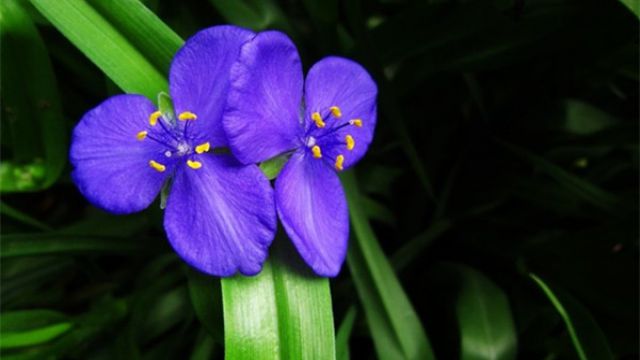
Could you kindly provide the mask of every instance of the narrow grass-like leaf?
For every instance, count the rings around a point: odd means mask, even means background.
[[[592,183],[568,172],[559,166],[548,161],[543,158],[515,145],[507,143],[498,139],[497,142],[520,157],[530,162],[551,177],[561,185],[565,187],[566,191],[571,192],[594,205],[606,211],[615,212],[619,210],[616,205],[620,204],[620,199],[614,195],[604,190]]]
[[[115,254],[123,254],[136,255],[152,249],[148,242],[142,241],[134,241],[128,238],[108,237],[86,236],[76,236],[72,235],[51,233],[39,234],[33,234],[5,235],[0,240],[0,258],[6,258],[26,256],[31,256],[54,255],[88,253]]]
[[[551,286],[535,274],[531,273],[528,275],[540,288],[551,302],[565,323],[566,327],[579,359],[583,360],[608,359],[613,359],[613,355],[606,338],[604,334],[588,311],[579,303],[568,294],[559,288]]]
[[[9,206],[5,202],[0,202],[0,213],[4,215],[22,223],[43,231],[49,231],[52,229],[47,225],[38,220],[14,208]]]
[[[184,42],[181,38],[139,0],[117,0],[113,1],[89,0],[90,4],[97,10],[138,50],[163,74],[168,74],[171,61],[175,53]]]
[[[167,89],[167,82],[165,76],[155,68],[149,57],[156,54],[148,54],[147,58],[111,23],[87,2],[80,0],[60,0],[56,1],[38,0],[31,0],[32,4],[68,39],[90,59],[113,81],[126,92],[142,94],[153,100],[159,92]]]
[[[336,337],[336,360],[349,360],[350,356],[349,341],[356,317],[357,312],[355,306],[351,306],[347,312],[337,332]]]
[[[455,306],[461,341],[461,359],[468,360],[483,359],[506,360],[515,359],[516,355],[517,342],[516,331],[508,299],[505,293],[489,279],[479,272],[469,267],[459,265],[452,268],[458,274],[460,282]]]
[[[620,0],[624,5],[640,19],[640,1],[638,0]]]
[[[233,24],[251,29],[255,31],[260,31],[269,28],[276,28],[285,31],[290,34],[292,33],[292,28],[276,1],[270,0],[209,0],[219,13],[228,21]]]
[[[391,259],[394,267],[397,271],[401,271],[420,256],[423,250],[430,245],[433,241],[439,237],[453,226],[453,221],[446,219],[441,219],[434,222],[424,231],[411,240],[406,243],[399,249],[395,253]]]
[[[216,278],[199,273],[192,269],[188,269],[187,272],[189,291],[192,304],[197,317],[214,340],[223,343],[224,339],[223,329],[222,306],[222,301],[220,291],[220,280]]]
[[[2,181],[0,181],[0,191],[13,191],[38,190],[51,186],[59,177],[66,162],[66,145],[67,139],[56,82],[51,63],[43,41],[27,12],[16,0],[8,0],[0,3],[0,18],[2,22],[2,52],[2,103],[12,135],[12,146],[14,161],[27,166],[13,166],[9,163],[2,164]]]
[[[72,322],[67,319],[63,314],[54,311],[46,310],[24,310],[4,313],[1,314],[2,320],[0,323],[0,349],[6,349],[36,345],[50,341],[69,331],[73,326]]]
[[[352,239],[348,256],[348,263],[360,297],[379,358],[384,359],[434,359],[430,344],[419,318],[410,302],[380,246],[362,208],[360,201],[360,196],[355,176],[351,171],[343,174],[342,178],[349,205],[349,209],[352,227]]]
[[[335,345],[330,291],[328,279],[314,276],[297,257],[284,237],[279,237],[276,241],[270,259],[264,267],[261,273],[253,277],[236,276],[222,279],[225,332],[226,359],[335,359]]]

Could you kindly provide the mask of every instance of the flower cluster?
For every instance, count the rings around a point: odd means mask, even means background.
[[[72,176],[82,194],[97,206],[113,213],[126,214],[142,210],[151,204],[164,186],[171,185],[163,222],[170,244],[186,262],[206,273],[218,276],[228,276],[238,273],[253,275],[261,270],[277,228],[276,213],[302,258],[320,276],[338,275],[346,254],[349,226],[346,200],[337,173],[355,164],[366,152],[375,128],[377,87],[368,73],[355,62],[340,57],[327,57],[315,64],[304,79],[296,47],[286,35],[276,31],[254,32],[233,26],[217,26],[201,31],[188,40],[175,56],[169,73],[169,90],[176,113],[162,112],[148,99],[140,95],[118,95],[108,99],[84,115],[74,131],[70,156],[74,169]],[[256,164],[277,156],[286,156],[288,160],[275,181],[275,192]]]

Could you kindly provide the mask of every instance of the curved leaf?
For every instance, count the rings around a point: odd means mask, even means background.
[[[419,318],[409,300],[396,276],[390,263],[381,248],[360,204],[360,196],[355,176],[351,171],[341,175],[347,197],[352,227],[352,239],[348,255],[348,264],[353,276],[359,296],[364,308],[378,356],[382,359],[435,359],[430,344]]]
[[[581,360],[602,359],[613,359],[613,355],[606,338],[604,334],[587,310],[567,293],[557,287],[551,287],[543,280],[531,272],[529,276],[540,288],[551,302],[564,321],[577,354]]]

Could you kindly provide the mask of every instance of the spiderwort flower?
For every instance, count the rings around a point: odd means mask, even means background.
[[[260,162],[281,154],[291,155],[275,182],[276,207],[284,228],[304,260],[320,276],[334,276],[338,274],[346,254],[349,226],[346,200],[337,173],[352,166],[364,155],[372,139],[376,118],[376,105],[377,87],[367,72],[355,62],[339,57],[326,57],[311,67],[304,83],[300,60],[295,46],[286,35],[275,31],[261,32],[252,40],[243,45],[239,58],[231,70],[231,87],[223,122],[231,150],[241,162],[247,164]]]
[[[164,226],[171,244],[178,254],[194,267],[212,275],[227,276],[239,272],[248,275],[259,273],[267,254],[267,250],[275,235],[276,221],[273,192],[267,179],[255,165],[242,165],[229,154],[214,153],[214,148],[228,146],[222,127],[221,120],[229,84],[229,70],[239,53],[241,45],[255,36],[251,31],[231,26],[218,26],[201,31],[187,41],[175,56],[170,68],[169,83],[177,120],[159,112],[148,99],[140,95],[122,95],[111,97],[84,115],[74,131],[70,157],[75,168],[72,176],[82,194],[97,206],[113,213],[124,214],[136,212],[148,207],[160,191],[164,183],[170,179],[172,184],[166,206]]]

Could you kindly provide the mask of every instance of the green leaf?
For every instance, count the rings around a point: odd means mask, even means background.
[[[573,99],[568,99],[565,104],[566,113],[565,120],[566,121],[565,126],[568,132],[579,135],[589,135],[612,126],[618,123],[617,119],[605,112],[587,103]]]
[[[217,341],[222,344],[224,341],[223,327],[221,289],[219,279],[199,273],[192,269],[188,269],[187,272],[189,291],[192,304],[197,317],[211,336]]]
[[[317,277],[299,259],[285,237],[278,237],[273,247],[272,254],[260,273],[253,277],[236,276],[222,279],[222,288],[224,311],[225,339],[226,359],[335,359],[335,351],[333,318],[329,283],[328,279]]]
[[[72,329],[73,323],[69,321],[65,315],[54,311],[37,309],[38,310],[25,310],[2,313],[2,320],[0,323],[0,349],[6,349],[30,346],[41,344],[52,340],[67,332]]]
[[[356,317],[357,310],[355,306],[351,306],[347,312],[338,330],[336,337],[336,360],[350,360],[349,341]]]
[[[0,258],[8,258],[26,256],[43,256],[41,255],[92,253],[111,254],[126,254],[135,255],[141,252],[150,250],[150,246],[147,242],[141,241],[134,241],[128,238],[108,237],[86,236],[77,236],[64,234],[47,233],[43,234],[33,234],[3,235],[0,241]]]
[[[152,63],[161,74],[168,74],[172,58],[183,43],[182,39],[157,16],[138,0],[117,0],[113,1],[89,0],[90,5],[103,15],[132,45]]]
[[[284,15],[277,2],[270,0],[210,0],[210,2],[223,17],[230,23],[257,31],[264,30],[268,28],[276,28],[285,31],[291,35],[292,29],[287,19]]]
[[[341,176],[349,205],[349,209],[352,227],[352,239],[348,255],[348,263],[361,301],[363,305],[378,356],[382,359],[434,359],[430,343],[417,315],[380,246],[361,206],[360,196],[355,176],[352,172],[346,172]]]
[[[620,0],[624,5],[640,19],[640,1],[638,0]]]
[[[517,340],[515,327],[508,299],[502,289],[481,273],[469,267],[461,265],[457,265],[452,267],[459,276],[460,283],[455,306],[461,340],[461,359],[469,360],[478,359],[497,359],[504,360],[516,358]]]
[[[618,197],[604,190],[592,183],[568,172],[559,166],[552,163],[543,158],[515,145],[499,140],[495,140],[500,144],[537,167],[548,175],[564,187],[566,191],[573,193],[577,196],[604,210],[611,212],[615,212],[620,209],[616,206],[621,202]]]
[[[577,354],[580,360],[603,359],[613,359],[613,355],[606,338],[604,334],[586,308],[585,308],[570,295],[558,287],[552,287],[535,274],[531,273],[528,275],[540,288],[551,302],[556,310],[564,321]]]
[[[11,131],[11,147],[15,163],[3,160],[0,170],[0,191],[30,191],[43,189],[52,185],[62,173],[67,158],[67,135],[62,116],[62,112],[54,73],[45,45],[27,12],[16,0],[9,0],[0,2],[0,19],[2,19],[2,52],[2,104],[8,126]]]
[[[5,203],[0,201],[0,213],[15,220],[43,231],[50,231],[51,229],[47,224],[43,223],[20,211],[14,208],[9,206]]]
[[[159,92],[167,90],[167,81],[163,73],[158,70],[150,60],[155,54],[143,54],[116,28],[116,24],[112,24],[87,2],[80,0],[60,0],[55,2],[44,0],[31,0],[31,2],[55,27],[94,63],[125,92],[142,94],[153,100]]]
[[[262,162],[259,166],[262,171],[269,180],[275,179],[284,166],[288,159],[288,155],[281,155]]]

